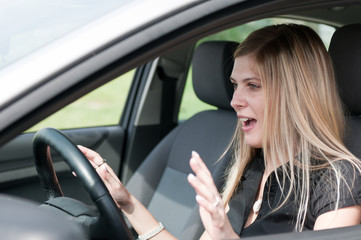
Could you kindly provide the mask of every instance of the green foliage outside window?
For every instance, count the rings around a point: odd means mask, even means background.
[[[28,130],[28,132],[36,131],[44,127],[54,127],[60,129],[64,129],[99,126],[115,125],[119,123],[122,112],[134,74],[134,70],[119,77],[81,98],[57,112]]]

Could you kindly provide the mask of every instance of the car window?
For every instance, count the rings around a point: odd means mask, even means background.
[[[119,123],[122,111],[126,101],[135,70],[133,70],[115,79],[101,87],[95,90],[60,110],[46,119],[29,129],[27,132],[31,132],[36,131],[44,127],[53,127],[59,129],[66,129],[88,127],[116,125]]]
[[[286,18],[269,18],[251,22],[246,24],[229,29],[204,38],[198,41],[196,45],[197,46],[201,43],[207,41],[216,41],[221,40],[241,42],[252,32],[267,25],[285,23],[294,23],[307,25],[316,31],[319,35],[327,48],[328,48],[330,41],[332,35],[335,30],[334,27],[322,24]],[[205,103],[198,99],[193,89],[192,80],[192,69],[190,68],[188,76],[186,82],[181,104],[180,109],[178,116],[178,121],[183,121],[189,118],[195,114],[201,111],[213,109],[217,109],[215,107]]]

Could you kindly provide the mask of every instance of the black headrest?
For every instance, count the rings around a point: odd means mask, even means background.
[[[355,115],[361,114],[361,96],[360,92],[361,88],[361,24],[351,24],[337,29],[332,38],[330,43],[329,52],[333,61],[334,66],[341,97],[350,114]]]
[[[231,109],[230,102],[232,98],[233,90],[230,81],[230,77],[233,67],[233,54],[239,43],[222,41],[215,41],[213,42],[205,42],[199,45],[196,49],[193,58],[193,86],[196,94],[202,101],[222,109]]]

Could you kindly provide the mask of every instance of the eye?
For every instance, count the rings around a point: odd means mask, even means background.
[[[232,85],[234,90],[236,90],[238,85],[236,81],[235,80],[231,78],[230,81]]]
[[[249,82],[248,85],[251,89],[257,89],[261,88],[261,85]]]
[[[236,84],[238,83],[232,82],[231,83],[232,85],[234,90],[236,90],[238,85]]]

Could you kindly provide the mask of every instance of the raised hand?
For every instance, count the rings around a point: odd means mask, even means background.
[[[220,239],[237,239],[239,238],[235,232],[234,232],[226,214],[224,205],[222,202],[221,197],[215,185],[211,174],[206,166],[200,157],[196,152],[192,152],[192,157],[190,160],[190,165],[195,174],[188,174],[188,180],[191,185],[196,191],[196,199],[199,205],[200,213],[201,218],[206,231],[211,239],[217,240]]]

